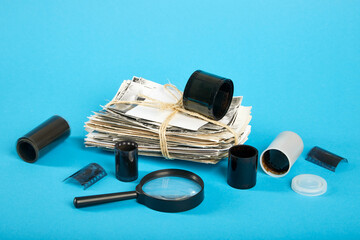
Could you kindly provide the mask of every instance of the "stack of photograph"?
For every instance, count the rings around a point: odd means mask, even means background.
[[[172,112],[172,110],[153,107],[138,103],[144,103],[156,101],[161,103],[170,104],[174,104],[182,98],[181,92],[172,88],[166,88],[162,85],[152,81],[137,77],[133,77],[133,80],[124,80],[114,98],[99,111],[94,113],[85,124],[85,128],[88,133],[85,139],[85,145],[88,147],[96,147],[112,151],[116,142],[127,140],[137,142],[140,155],[161,157],[163,155],[160,146],[159,132],[161,124],[165,121]],[[234,134],[224,127],[178,111],[168,124],[166,131],[166,142],[170,158],[204,163],[215,164],[227,156],[228,149],[235,144],[234,132],[236,134],[239,144],[243,144],[247,140],[251,130],[250,122],[251,118],[251,107],[246,107],[241,105],[243,97],[233,97],[230,107],[225,116],[219,122],[226,125],[232,129]]]

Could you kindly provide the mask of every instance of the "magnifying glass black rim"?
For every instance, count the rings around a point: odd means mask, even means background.
[[[196,207],[203,201],[204,197],[204,182],[199,176],[192,172],[180,169],[164,169],[152,172],[143,177],[138,185],[137,184],[136,191],[138,196],[136,201],[154,210],[165,212],[180,212],[189,210]],[[184,199],[162,199],[154,197],[145,193],[142,188],[144,185],[150,181],[162,177],[179,177],[188,179],[193,181],[199,184],[201,188],[199,192],[194,195]]]

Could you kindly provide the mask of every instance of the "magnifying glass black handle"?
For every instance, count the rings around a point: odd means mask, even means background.
[[[126,192],[123,192],[107,194],[95,195],[91,196],[75,197],[73,203],[76,208],[80,208],[95,205],[112,202],[124,200],[133,199],[137,198],[137,194],[136,191],[130,191]]]

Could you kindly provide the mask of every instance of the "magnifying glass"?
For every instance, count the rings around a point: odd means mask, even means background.
[[[74,197],[74,206],[78,208],[118,201],[131,199],[135,199],[140,203],[152,209],[163,212],[180,212],[189,210],[199,205],[204,200],[204,182],[199,176],[189,171],[177,169],[164,169],[149,173],[141,179],[140,183],[136,186],[136,190],[132,191],[115,193],[90,196],[78,197]]]

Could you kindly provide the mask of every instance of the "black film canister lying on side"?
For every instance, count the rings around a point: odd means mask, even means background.
[[[186,85],[183,95],[183,105],[185,109],[201,114],[211,119],[219,120],[225,116],[230,106],[232,100],[234,88],[232,80],[215,75],[200,70],[196,70],[190,77]]]
[[[120,142],[116,142],[115,145],[115,156],[116,174],[116,178],[121,181],[126,182],[135,181],[138,177],[138,144],[134,142],[128,141],[122,141]]]
[[[18,139],[16,147],[18,155],[25,161],[30,163],[34,163],[40,157],[50,150],[63,140],[70,135],[70,129],[69,125],[66,120],[59,116],[55,115],[48,119],[44,122],[38,126],[22,137]]]
[[[252,146],[246,145],[236,145],[229,149],[227,181],[229,185],[235,188],[242,189],[248,189],[254,187],[256,184],[256,179],[258,159],[258,150]]]

